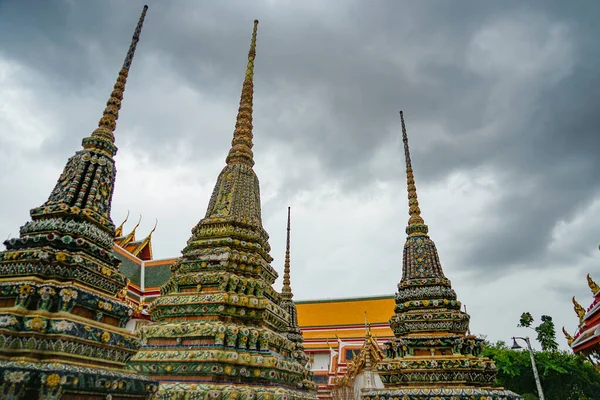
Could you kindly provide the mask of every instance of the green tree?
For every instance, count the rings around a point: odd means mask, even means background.
[[[547,400],[593,400],[600,399],[600,375],[592,364],[580,355],[569,352],[556,350],[538,352],[534,355],[545,396]],[[496,384],[523,395],[525,399],[537,399],[537,392],[528,351],[515,351],[508,348],[504,342],[486,345],[483,355],[493,359],[499,371]]]
[[[543,315],[541,316],[542,323],[534,328],[531,327],[534,319],[530,312],[525,312],[521,315],[518,327],[523,327],[534,329],[537,334],[537,340],[544,351],[557,351],[559,347],[558,343],[556,341],[556,332],[554,323],[551,316]]]

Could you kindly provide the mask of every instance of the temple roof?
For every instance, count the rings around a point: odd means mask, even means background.
[[[574,310],[579,320],[579,324],[574,336],[572,338],[567,331],[563,328],[563,332],[574,352],[599,352],[600,346],[600,286],[587,274],[587,282],[594,298],[591,304],[585,310],[573,297],[572,300],[574,306]]]
[[[165,262],[162,265],[157,263],[152,265],[145,264],[145,288],[157,288],[167,281],[171,275],[171,271],[170,268],[175,260],[171,259],[165,260],[160,260]]]
[[[390,296],[336,299],[296,301],[298,311],[299,325],[304,328],[307,327],[331,327],[335,326],[344,327],[357,326],[364,331],[364,316],[366,312],[373,325],[378,324],[387,324],[389,319],[393,315],[394,301],[394,296]]]

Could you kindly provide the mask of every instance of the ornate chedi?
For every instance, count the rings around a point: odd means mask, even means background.
[[[268,399],[316,399],[315,385],[307,380],[308,370],[298,360],[297,343],[288,338],[290,315],[282,306],[283,297],[271,287],[278,276],[270,264],[268,237],[262,225],[259,182],[253,168],[252,133],[253,74],[255,54],[257,21],[255,21],[232,145],[226,160],[226,165],[218,177],[205,217],[194,228],[181,257],[171,266],[172,276],[161,288],[161,296],[150,305],[149,310],[154,324],[139,329],[144,341],[142,349],[132,360],[131,367],[160,381],[158,397],[162,399]]]
[[[366,400],[381,399],[457,400],[462,399],[519,399],[517,394],[493,386],[497,370],[492,360],[482,356],[483,340],[468,334],[469,315],[461,311],[461,305],[449,281],[444,275],[435,244],[428,236],[428,227],[421,216],[408,146],[408,141],[402,112],[400,111],[405,154],[410,218],[406,230],[408,236],[404,247],[402,277],[396,296],[395,314],[389,319],[396,338],[384,344],[385,358],[378,365],[378,372],[386,388],[366,390],[363,395]]]
[[[290,274],[291,270],[290,263],[290,230],[291,226],[290,207],[288,207],[287,231],[286,238],[286,248],[284,266],[283,285],[282,289],[280,306],[288,315],[288,326],[284,334],[287,339],[294,344],[294,348],[292,352],[292,357],[300,363],[308,368],[309,362],[309,356],[305,351],[302,333],[298,321],[298,314],[296,305],[293,300],[293,293],[291,287],[291,283]],[[307,369],[302,384],[303,387],[314,387],[316,391],[316,386],[313,382],[313,373]]]
[[[115,228],[110,216],[116,170],[113,158],[117,151],[114,134],[128,74],[147,10],[145,5],[138,23],[126,58],[97,129],[82,141],[83,148],[69,159],[54,189],[45,204],[30,211],[32,220],[20,228],[20,236],[4,242],[6,250],[0,254],[0,398],[8,399],[145,399],[156,389],[157,383],[126,370],[126,363],[139,349],[139,339],[124,328],[134,312],[124,299],[127,280],[119,271],[119,260],[112,254]]]
[[[302,333],[298,324],[298,318],[296,305],[293,300],[293,293],[291,288],[290,271],[291,273],[290,262],[290,207],[288,207],[287,233],[286,240],[286,248],[284,266],[283,285],[281,295],[282,299],[280,305],[283,310],[286,311],[289,317],[288,328],[284,335],[295,344],[295,349],[292,356],[304,365],[308,363],[309,358],[304,349]]]

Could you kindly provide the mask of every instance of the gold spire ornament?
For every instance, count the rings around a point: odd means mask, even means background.
[[[589,273],[587,276],[588,285],[590,288],[594,296],[599,292],[600,292],[600,286],[594,282]]]
[[[226,159],[228,165],[235,163],[241,163],[252,167],[254,164],[252,148],[253,146],[252,140],[253,136],[252,130],[253,92],[253,84],[254,62],[256,54],[256,43],[258,20],[255,20],[251,41],[245,77],[243,84],[232,144],[232,146]]]
[[[92,133],[91,137],[112,144],[114,143],[114,131],[116,128],[116,122],[119,116],[119,110],[120,110],[128,74],[132,63],[137,45],[139,41],[141,32],[148,7],[149,6],[145,5],[142,12],[137,25],[128,51],[114,87],[103,114],[103,116],[98,123],[98,128]],[[84,147],[94,144],[88,142],[84,139]],[[116,154],[116,149],[111,155]]]
[[[574,310],[578,316],[579,318],[580,324],[583,324],[584,320],[584,317],[586,313],[585,309],[576,301],[575,296],[574,298],[573,296],[572,301],[574,305]]]
[[[408,235],[427,234],[428,228],[421,216],[421,212],[419,206],[416,188],[408,143],[408,138],[403,113],[403,111],[400,111],[401,122],[402,126],[402,134],[404,146],[405,160],[406,166],[407,184],[409,208],[409,219],[406,231]]]

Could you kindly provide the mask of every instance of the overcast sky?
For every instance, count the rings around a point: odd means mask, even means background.
[[[398,110],[404,109],[422,214],[439,251],[443,268],[471,316],[471,331],[499,341],[529,332],[515,327],[522,311],[554,317],[561,346],[567,346],[559,327],[565,325],[572,334],[578,324],[569,299],[575,294],[586,309],[592,299],[585,277],[588,272],[600,283],[600,178],[600,135],[600,49],[598,45],[600,5],[597,1],[336,1],[332,0],[192,1],[161,2],[147,1],[150,6],[130,74],[116,136],[118,169],[112,217],[118,225],[131,210],[130,229],[140,213],[144,215],[138,233],[144,236],[159,219],[152,246],[156,258],[178,257],[194,225],[204,216],[209,198],[230,146],[254,18],[260,19],[255,70],[254,153],[261,190],[264,225],[271,238],[273,266],[282,272],[287,205],[292,206],[292,284],[296,300],[394,294],[399,279],[408,209]],[[0,238],[15,235],[28,218],[28,211],[46,200],[66,161],[95,128],[123,60],[144,1],[0,1]]]

